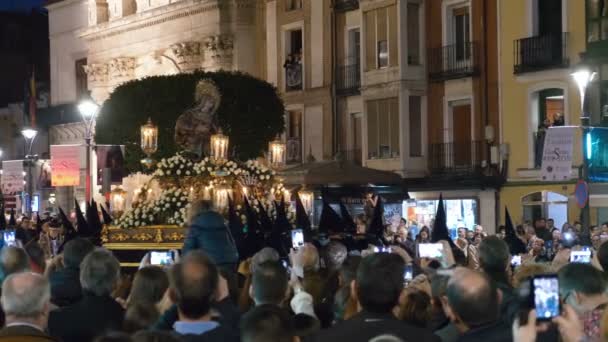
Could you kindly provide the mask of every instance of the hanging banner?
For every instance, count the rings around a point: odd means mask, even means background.
[[[97,145],[96,147],[98,171],[97,174],[97,184],[102,186],[103,182],[104,174],[109,174],[108,178],[111,182],[111,184],[122,184],[123,178],[127,176],[124,164],[124,145]]]
[[[80,153],[81,145],[52,145],[50,149],[51,151],[51,182],[53,187],[64,186],[78,186],[80,183]]]
[[[1,188],[3,195],[15,195],[20,192],[24,191],[24,175],[23,160],[13,160],[11,161],[2,161],[2,167],[3,172],[2,174]]]
[[[544,144],[541,169],[541,181],[561,181],[570,180],[573,161],[574,127],[552,127],[547,130],[544,140]]]

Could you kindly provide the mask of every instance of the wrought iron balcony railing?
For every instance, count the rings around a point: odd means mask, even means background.
[[[449,173],[454,174],[476,174],[483,168],[488,161],[488,145],[486,141],[472,141],[468,142],[435,143],[429,145],[429,168],[432,174],[438,174]]]
[[[337,95],[345,96],[352,95],[356,95],[360,93],[361,81],[361,64],[357,62],[349,65],[338,66],[336,70],[336,89]]]
[[[479,72],[478,67],[478,44],[474,42],[467,42],[460,44],[456,44],[435,48],[428,49],[428,58],[429,78],[434,81],[453,79],[473,76]]]
[[[335,0],[334,9],[338,12],[344,12],[351,11],[359,9],[359,0]]]
[[[515,62],[514,69],[515,74],[538,71],[556,68],[567,68],[569,65],[568,51],[567,49],[568,33],[562,33],[560,32],[520,39],[514,42],[514,58]]]

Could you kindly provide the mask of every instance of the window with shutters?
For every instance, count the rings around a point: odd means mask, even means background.
[[[398,98],[390,98],[386,99],[367,101],[366,105],[367,111],[367,126],[368,148],[368,159],[382,159],[397,158],[400,156],[399,135],[399,119]]]
[[[87,58],[77,60],[75,63],[76,79],[76,95],[77,99],[81,99],[88,94],[88,82],[87,75],[85,71],[85,67],[87,64]]]
[[[408,3],[407,8],[407,35],[408,39],[407,43],[408,53],[408,65],[419,65],[421,60],[420,55],[420,31],[420,9],[421,7],[419,3]]]
[[[421,104],[422,102],[420,96],[409,96],[409,137],[410,153],[410,157],[418,157],[422,156],[422,116],[421,112],[422,108]]]
[[[364,12],[365,38],[365,66],[366,70],[373,70],[398,65],[398,19],[396,5],[380,8]]]

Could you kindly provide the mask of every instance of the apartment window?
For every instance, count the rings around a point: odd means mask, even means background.
[[[286,11],[291,11],[295,10],[302,9],[302,4],[303,0],[285,0],[286,2]]]
[[[287,163],[300,163],[302,160],[302,111],[300,110],[287,111],[287,140],[287,151],[286,155]]]
[[[379,100],[367,101],[367,124],[368,146],[368,159],[379,159],[398,158],[400,154],[399,143],[399,121],[398,98],[390,98]]]
[[[360,40],[360,29],[358,28],[348,30],[348,48],[347,65],[359,64],[360,60],[360,47],[361,43]]]
[[[88,94],[88,82],[87,75],[84,68],[87,64],[87,58],[77,60],[75,63],[76,87],[76,95],[77,99],[81,99]]]
[[[410,157],[418,157],[422,156],[422,129],[421,100],[421,96],[409,96],[409,137],[410,153]]]
[[[408,40],[407,44],[408,50],[408,65],[416,65],[420,64],[420,4],[416,3],[408,3],[407,8],[407,31]]]
[[[455,52],[457,60],[466,60],[470,58],[470,51],[469,47],[470,37],[470,21],[469,10],[468,6],[466,7],[462,7],[456,8],[452,10],[453,34],[453,38],[452,42],[455,46],[456,51]]]
[[[397,46],[398,36],[397,10],[395,5],[368,11],[364,13],[365,37],[365,62],[366,70],[371,70],[398,65],[398,50]]]
[[[594,42],[608,39],[608,3],[604,0],[587,0],[587,42]]]
[[[285,44],[286,42],[286,59],[284,63],[286,90],[288,91],[299,90],[303,90],[303,49],[302,51],[303,44],[302,29],[298,29],[294,30],[286,31]]]

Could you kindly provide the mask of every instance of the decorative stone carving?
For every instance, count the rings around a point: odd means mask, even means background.
[[[196,69],[201,67],[202,60],[201,43],[193,41],[188,41],[174,44],[169,47],[175,59],[175,62],[178,64],[181,71],[188,71]]]
[[[88,77],[88,81],[92,83],[101,82],[106,82],[108,77],[108,65],[104,63],[93,63],[84,66],[84,70]]]
[[[89,0],[88,15],[88,20],[89,26],[94,26],[108,21],[109,17],[108,8],[108,4],[106,0]]]
[[[136,7],[135,0],[107,0],[109,8],[109,20],[113,20],[121,18],[135,13]]]
[[[142,12],[147,10],[150,9],[162,6],[167,5],[173,2],[177,2],[174,0],[173,1],[167,0],[136,0],[137,4],[137,12]]]
[[[130,57],[119,57],[111,60],[108,64],[108,71],[110,79],[127,78],[133,78],[135,69],[135,59]]]
[[[208,56],[215,60],[227,58],[232,58],[234,45],[233,41],[233,37],[228,35],[214,35],[206,38],[204,44],[205,50]]]

